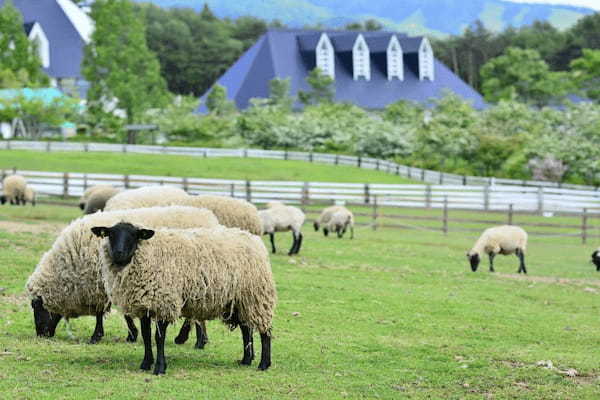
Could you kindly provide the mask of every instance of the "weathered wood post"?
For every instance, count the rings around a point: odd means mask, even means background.
[[[425,181],[425,176],[426,172],[425,169],[421,169],[421,181]]]
[[[301,201],[301,207],[302,211],[306,213],[306,206],[308,205],[309,201],[309,182],[304,182],[302,190]]]
[[[464,174],[462,178],[463,184],[463,186],[466,186],[467,184],[467,176],[465,175]]]
[[[430,209],[431,208],[432,194],[432,190],[431,185],[427,184],[425,190],[425,203],[426,208]]]
[[[69,187],[69,175],[66,171],[63,175],[63,192],[62,196],[64,200],[65,199],[68,197]]]
[[[182,186],[184,191],[186,192],[190,191],[189,190],[188,180],[187,177],[183,177],[182,180]]]
[[[444,196],[443,211],[443,229],[444,235],[447,235],[448,233],[448,197],[446,196]]]
[[[373,196],[373,206],[372,211],[373,209],[372,216],[372,228],[374,231],[377,230],[378,221],[378,204],[377,195]]]
[[[508,225],[513,225],[513,203],[509,204],[508,213]]]
[[[124,175],[123,179],[124,183],[124,187],[125,189],[129,189],[130,187],[130,182],[129,175]]]
[[[364,203],[367,204],[370,202],[370,188],[368,183],[367,183],[365,184],[364,185]]]
[[[358,156],[357,161],[357,167],[360,168],[361,168],[361,165],[362,161],[361,156]]]
[[[490,200],[490,185],[488,184],[486,184],[483,189],[483,194],[484,210],[489,210]]]
[[[248,180],[247,179],[245,183],[246,195],[246,201],[251,202],[252,195],[251,190],[251,182]]]
[[[335,165],[339,165],[339,154],[337,154],[335,155],[335,159],[334,163]]]
[[[46,143],[46,152],[50,152],[51,150],[51,143],[52,142],[48,141]]]
[[[543,215],[544,207],[543,188],[539,186],[537,196],[538,209],[538,213],[539,215]]]
[[[582,240],[582,244],[586,244],[587,242],[587,219],[588,221],[587,207],[583,209],[582,219],[581,234]]]
[[[235,198],[235,185],[236,184],[232,183],[230,185],[230,197]]]

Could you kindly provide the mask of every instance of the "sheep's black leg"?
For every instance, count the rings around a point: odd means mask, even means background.
[[[490,261],[489,270],[491,272],[495,272],[493,265],[493,260],[495,256],[495,253],[489,253],[489,263]]]
[[[240,362],[240,364],[245,365],[251,365],[254,358],[253,340],[253,336],[252,331],[247,325],[240,324],[240,329],[242,333],[243,345],[243,358]]]
[[[326,228],[323,228],[323,232],[325,237],[327,237],[329,232],[330,231]]]
[[[351,234],[350,239],[353,239],[354,237],[354,227],[352,226],[351,225],[350,230]]]
[[[261,333],[261,360],[258,367],[259,370],[265,370],[269,368],[271,364],[271,337],[265,333]]]
[[[168,322],[159,320],[157,323],[157,328],[155,333],[155,337],[157,352],[157,358],[154,370],[154,375],[165,374],[167,366],[166,360],[164,352],[164,346],[167,332]]]
[[[178,336],[174,339],[175,344],[183,344],[187,341],[189,337],[189,333],[191,329],[191,321],[188,319],[186,319],[179,332]]]
[[[62,315],[58,314],[50,313],[50,320],[48,326],[48,337],[54,337],[55,333],[56,326],[57,326],[62,317]]]
[[[197,321],[196,323],[195,321],[196,331],[196,341],[195,348],[198,349],[203,349],[208,342],[208,338],[207,333],[205,321]]]
[[[517,249],[516,252],[516,254],[520,261],[520,265],[519,268],[518,273],[521,273],[521,270],[524,274],[528,274],[527,273],[524,260],[524,255],[521,249]]]
[[[298,234],[298,238],[295,251],[295,255],[296,253],[297,255],[300,250],[303,239],[303,236],[301,232]]]
[[[89,343],[92,344],[99,342],[104,335],[103,322],[103,314],[101,311],[100,313],[96,313],[96,324],[95,329],[90,339]]]
[[[128,327],[128,334],[126,338],[126,341],[131,343],[136,342],[138,334],[138,331],[132,318],[126,315],[124,317]]]
[[[293,241],[292,247],[290,249],[288,253],[288,255],[292,255],[295,254],[295,250],[297,245],[297,240],[295,232],[292,231]]]
[[[274,233],[269,233],[271,245],[272,247],[272,253],[276,253],[276,251],[274,239]]]
[[[336,228],[337,237],[340,238],[342,238],[343,234],[342,230],[338,227],[339,228]]]
[[[144,358],[141,364],[140,369],[145,370],[150,370],[154,362],[154,359],[152,350],[151,327],[151,321],[150,317],[146,316],[141,318],[141,330],[142,336],[144,343]]]

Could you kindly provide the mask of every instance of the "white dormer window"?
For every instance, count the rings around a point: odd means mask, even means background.
[[[352,53],[353,59],[353,79],[357,80],[362,77],[369,82],[371,78],[370,59],[370,51],[364,38],[362,34],[359,34],[357,38],[353,47]]]
[[[396,78],[403,82],[404,78],[403,52],[400,44],[396,36],[394,34],[390,40],[387,50],[387,70],[388,80],[393,80],[391,79]]]
[[[29,38],[36,46],[39,58],[43,67],[47,69],[50,65],[50,49],[49,42],[46,36],[39,23],[36,22],[32,28],[29,34]]]
[[[324,32],[320,38],[316,48],[316,64],[319,69],[324,73],[330,77],[335,78],[334,50],[331,42],[328,36]]]
[[[427,80],[434,81],[434,60],[433,51],[429,42],[425,37],[421,43],[419,50],[419,74],[420,80],[429,79]]]

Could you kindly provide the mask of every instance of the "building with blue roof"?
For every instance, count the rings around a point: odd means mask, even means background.
[[[366,109],[379,110],[392,103],[402,100],[414,101],[426,105],[433,99],[442,97],[445,91],[450,91],[471,102],[474,107],[481,109],[487,107],[483,97],[435,57],[427,37],[409,37],[405,34],[392,32],[325,31],[307,30],[269,30],[216,82],[227,89],[228,98],[240,109],[248,107],[251,98],[269,98],[269,82],[275,78],[289,79],[291,95],[296,96],[299,91],[309,91],[310,87],[306,80],[309,72],[317,67],[335,80],[335,101],[351,103]],[[197,113],[207,113],[205,102],[210,90],[203,95]],[[302,107],[298,102],[296,108]]]
[[[13,4],[23,14],[24,30],[31,41],[37,41],[39,55],[44,72],[51,78],[52,85],[67,93],[75,92],[84,98],[89,85],[83,78],[81,70],[85,45],[89,43],[94,27],[93,22],[87,14],[70,0],[12,0]],[[5,0],[0,0],[0,5],[3,5]]]

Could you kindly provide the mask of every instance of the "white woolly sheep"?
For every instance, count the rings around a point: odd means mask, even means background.
[[[291,206],[287,206],[282,203],[273,205],[272,203],[270,208],[258,211],[262,222],[263,234],[269,234],[272,247],[272,253],[276,252],[274,237],[275,232],[283,232],[291,230],[293,235],[293,243],[288,255],[293,255],[298,253],[302,244],[303,236],[301,232],[301,228],[305,220],[305,214],[299,208]]]
[[[252,204],[244,200],[221,196],[206,195],[189,196],[182,204],[197,207],[209,209],[215,214],[220,224],[232,228],[238,228],[260,236],[262,233],[262,223],[256,207]]]
[[[108,200],[121,191],[119,189],[109,186],[106,187],[98,188],[91,194],[87,200],[85,205],[84,214],[91,214],[104,209]]]
[[[340,238],[342,237],[349,225],[351,232],[351,238],[354,238],[354,216],[345,206],[335,205],[326,208],[322,211],[318,219],[313,224],[315,231],[318,231],[321,226],[323,226],[323,230],[324,236],[328,236],[329,231],[335,231]],[[335,218],[332,217],[336,214]]]
[[[98,243],[91,231],[92,227],[100,225],[112,225],[124,220],[148,227],[177,227],[184,228],[218,226],[216,218],[210,211],[191,207],[160,207],[132,210],[96,213],[79,218],[66,227],[55,241],[51,249],[45,253],[27,282],[26,289],[31,299],[38,336],[53,336],[56,326],[62,317],[72,318],[84,315],[96,315],[96,328],[89,343],[94,343],[100,340],[104,333],[102,321],[103,314],[110,309],[110,303],[105,291],[101,275],[101,264],[98,252]],[[138,332],[130,318],[126,318],[130,330],[127,341],[135,341]]]
[[[113,187],[109,185],[95,185],[86,189],[80,198],[78,204],[80,209],[83,211],[85,210],[86,204],[88,200],[96,190],[105,190]]]
[[[521,228],[517,226],[503,225],[486,229],[478,239],[473,247],[467,254],[470,261],[472,271],[475,272],[477,269],[483,254],[488,254],[490,264],[489,268],[490,272],[494,272],[493,263],[494,257],[498,254],[506,255],[515,254],[519,258],[520,262],[518,273],[527,273],[524,260],[527,244],[527,233]]]
[[[24,177],[20,175],[10,175],[5,177],[3,181],[3,197],[4,198],[0,199],[3,205],[7,200],[10,204],[17,205],[21,204],[25,205],[25,192],[27,185],[27,183]]]
[[[203,320],[220,319],[232,329],[239,325],[242,332],[244,353],[241,364],[250,365],[254,357],[252,330],[257,329],[261,334],[262,351],[259,369],[264,370],[271,365],[270,346],[272,320],[277,297],[267,250],[259,237],[236,228],[222,227],[184,230],[180,229],[158,229],[154,231],[140,228],[128,223],[120,223],[111,227],[99,226],[91,228],[95,235],[104,238],[100,251],[103,261],[102,271],[106,290],[113,304],[121,309],[125,314],[139,317],[142,321],[142,335],[145,347],[144,357],[140,369],[149,370],[154,362],[151,341],[151,318],[157,320],[156,345],[158,354],[153,374],[164,374],[167,366],[164,354],[164,347],[167,325],[181,317]]]
[[[175,187],[165,186],[148,186],[135,189],[126,190],[119,193],[107,201],[105,208],[106,211],[120,210],[151,207],[175,205],[184,205],[188,198],[187,193],[183,190]]]
[[[596,267],[596,271],[600,271],[600,248],[599,248],[593,252],[592,255],[592,261]]]

